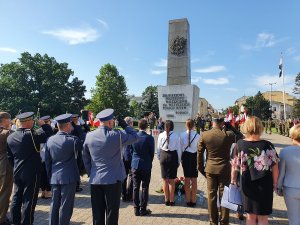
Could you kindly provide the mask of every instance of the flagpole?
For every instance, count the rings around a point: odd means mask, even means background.
[[[281,67],[282,71],[282,76],[283,90],[283,103],[284,109],[284,113],[283,117],[284,115],[284,120],[286,120],[286,111],[285,96],[285,91],[284,80],[284,76],[283,61],[283,57],[281,52],[281,59],[282,69]]]

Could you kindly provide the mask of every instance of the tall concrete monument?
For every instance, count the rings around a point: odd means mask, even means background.
[[[198,110],[199,88],[195,85],[191,85],[190,55],[190,45],[189,24],[187,19],[178,19],[174,20],[170,20],[169,23],[168,52],[167,84],[167,86],[158,86],[158,95],[160,116],[165,120],[172,120],[175,126],[174,131],[179,132],[186,130],[184,126],[186,120],[190,118],[194,118]]]

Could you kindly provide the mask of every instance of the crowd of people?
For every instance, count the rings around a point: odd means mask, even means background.
[[[175,182],[179,166],[182,165],[185,180],[184,187],[186,207],[195,207],[197,203],[197,179],[199,173],[206,178],[208,211],[210,224],[229,224],[229,209],[222,207],[218,208],[218,203],[222,198],[225,187],[231,184],[239,187],[243,202],[239,207],[239,214],[247,213],[247,224],[268,224],[268,217],[272,212],[274,190],[279,195],[284,196],[290,224],[300,224],[300,185],[297,173],[300,162],[300,124],[293,126],[289,134],[293,142],[293,146],[285,148],[278,155],[272,143],[261,138],[265,128],[261,120],[254,116],[246,116],[241,129],[242,134],[230,124],[229,120],[221,117],[208,118],[210,126],[196,129],[199,121],[191,119],[185,121],[185,132],[175,133],[173,121],[157,119],[154,113],[138,121],[138,131],[133,126],[133,117],[117,118],[118,124],[122,129],[115,129],[114,109],[106,109],[97,114],[96,118],[100,121],[100,126],[92,131],[80,118],[79,114],[62,114],[51,120],[50,116],[44,116],[35,121],[33,112],[22,113],[16,116],[16,128],[11,129],[11,115],[0,111],[0,225],[32,225],[39,192],[41,188],[41,198],[51,198],[49,217],[49,225],[66,225],[70,224],[74,206],[75,193],[82,191],[80,184],[80,176],[86,172],[89,177],[93,221],[94,225],[104,224],[117,225],[119,216],[120,200],[133,203],[133,212],[135,216],[146,216],[152,213],[148,206],[150,181],[155,151],[160,164],[164,199],[163,204],[170,207],[176,206],[175,191]],[[160,131],[156,148],[154,138],[146,131],[156,129]],[[10,204],[10,219],[6,215]],[[33,130],[35,124],[39,129]]]

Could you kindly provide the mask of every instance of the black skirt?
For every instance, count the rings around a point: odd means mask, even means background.
[[[167,151],[161,150],[160,156],[161,174],[163,179],[174,179],[177,177],[178,159],[177,151]]]
[[[185,151],[184,151],[182,155],[182,164],[184,175],[184,177],[192,178],[196,178],[198,177],[197,164],[197,152],[193,153]]]

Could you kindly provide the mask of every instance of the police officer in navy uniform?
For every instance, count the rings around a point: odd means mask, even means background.
[[[122,159],[122,145],[129,145],[135,143],[138,139],[138,135],[134,128],[128,126],[123,119],[118,119],[120,125],[125,131],[121,131],[113,128],[114,124],[113,115],[114,109],[105,109],[95,116],[100,120],[100,124],[99,128],[87,134],[83,149],[83,160],[88,174],[90,178],[91,198],[93,218],[93,225],[101,225],[105,224],[110,225],[117,225],[118,223],[120,202],[121,190],[121,182],[125,179],[126,175],[124,165]]]
[[[45,162],[47,171],[52,187],[52,200],[50,214],[49,225],[69,225],[73,211],[76,187],[76,184],[79,180],[79,171],[77,165],[77,160],[78,152],[82,150],[82,143],[78,137],[70,135],[71,129],[71,114],[64,114],[55,118],[58,124],[58,128],[59,130],[57,134],[49,138],[45,146]]]
[[[8,137],[7,144],[8,158],[14,169],[14,192],[11,205],[11,214],[12,224],[17,225],[32,225],[34,218],[34,212],[37,200],[40,182],[41,168],[41,160],[39,151],[40,147],[40,143],[45,143],[48,137],[52,135],[52,129],[50,125],[46,124],[42,120],[38,120],[38,125],[41,126],[44,132],[38,134],[34,131],[30,130],[33,128],[34,122],[33,118],[34,114],[33,112],[27,112],[18,115],[16,118],[20,121],[20,127]]]

